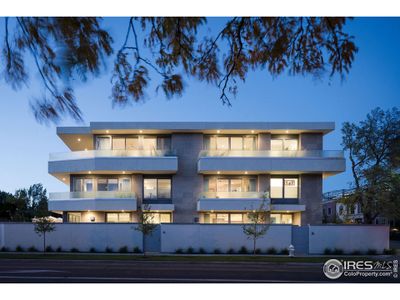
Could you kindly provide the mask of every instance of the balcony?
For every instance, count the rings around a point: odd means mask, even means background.
[[[49,173],[53,174],[62,173],[80,173],[90,171],[125,171],[135,173],[152,173],[167,174],[176,173],[178,166],[178,159],[174,152],[170,150],[90,150],[86,151],[77,151],[62,153],[56,153],[50,154],[49,163]]]
[[[50,193],[49,198],[49,211],[85,211],[89,210],[94,211],[119,211],[123,210],[132,211],[137,211],[137,202],[135,194],[130,192],[110,191],[95,191],[91,192],[72,192]]]
[[[249,211],[254,210],[259,208],[263,201],[267,201],[266,202],[266,209],[269,210],[270,206],[270,201],[267,197],[265,200],[263,198],[263,193],[255,192],[205,192],[200,195],[197,205],[197,210],[200,211]]]
[[[278,151],[256,150],[252,151],[240,150],[204,150],[200,152],[198,163],[198,172],[204,174],[214,174],[220,170],[226,174],[232,173],[241,173],[245,171],[251,174],[256,174],[266,172],[270,173],[272,172],[313,173],[324,173],[324,175],[330,175],[345,171],[345,161],[343,151],[318,150],[286,151]]]

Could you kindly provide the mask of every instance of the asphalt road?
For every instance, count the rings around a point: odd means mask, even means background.
[[[0,283],[8,282],[27,283],[35,282],[39,283],[60,283],[64,282],[75,283],[120,283],[130,282],[144,283],[148,282],[165,283],[229,283],[300,282],[400,282],[396,278],[343,278],[332,280],[326,278],[322,271],[322,263],[294,263],[246,262],[193,262],[139,261],[93,260],[19,259],[0,259]]]

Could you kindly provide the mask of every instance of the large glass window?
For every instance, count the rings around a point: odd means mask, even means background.
[[[125,143],[125,139],[123,136],[122,138],[118,137],[113,137],[112,142],[113,146],[113,150],[125,150],[126,148]]]
[[[155,137],[144,137],[143,140],[143,150],[156,150],[157,148],[157,138]]]
[[[246,213],[205,213],[204,215],[203,213],[203,218],[202,222],[205,223],[210,224],[229,224],[227,223],[234,224],[239,224],[246,223],[249,221]]]
[[[126,223],[131,222],[131,217],[130,213],[106,213],[106,222],[113,223]]]
[[[147,199],[170,199],[171,197],[171,179],[167,178],[168,179],[160,178],[145,178],[144,181],[144,198]]]
[[[298,138],[290,136],[286,137],[278,136],[272,136],[271,141],[271,150],[274,151],[283,151],[281,150],[288,151],[294,151],[298,150]]]
[[[291,214],[283,214],[271,213],[270,216],[270,222],[273,224],[292,224],[293,222],[293,215]]]
[[[223,178],[209,177],[205,176],[204,179],[204,192],[221,192],[219,193],[227,192],[257,192],[257,179],[254,177],[245,177]]]
[[[88,192],[93,191],[93,179],[89,178],[74,178],[73,182],[73,191],[80,192]]]
[[[97,190],[100,191],[118,191],[118,179],[112,179],[114,178],[108,179],[104,178],[101,178],[97,179]]]
[[[111,148],[111,137],[107,136],[103,136],[105,137],[97,137],[96,140],[96,149],[101,150],[110,150]]]
[[[149,216],[149,222],[154,224],[167,223],[171,223],[172,219],[171,213],[147,213],[145,214]]]
[[[120,178],[119,181],[119,191],[128,192],[132,191],[131,190],[131,182],[130,178]]]
[[[130,138],[126,138],[126,149],[129,150],[139,150],[139,141],[138,137],[128,137]]]
[[[270,194],[271,198],[287,198],[291,199],[298,198],[298,178],[288,177],[272,177],[270,181]]]
[[[81,221],[81,213],[77,212],[69,212],[67,215],[68,218],[68,222],[71,223],[80,223]]]
[[[256,150],[256,136],[210,136],[206,141],[208,144],[208,149],[213,150]]]

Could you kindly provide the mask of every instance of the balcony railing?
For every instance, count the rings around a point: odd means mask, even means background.
[[[152,150],[96,150],[78,151],[58,153],[51,153],[49,159],[50,161],[67,160],[85,159],[101,157],[157,157],[176,156],[175,150],[158,150],[154,149]]]
[[[49,199],[52,200],[67,200],[72,199],[70,200],[77,199],[114,199],[112,198],[119,199],[136,199],[136,197],[135,193],[131,192],[115,191],[93,191],[89,192],[62,192],[50,193],[49,195]]]
[[[284,151],[262,150],[202,150],[199,155],[199,157],[282,157],[313,158],[343,158],[344,156],[343,151],[337,150],[302,150],[296,151],[290,150]]]
[[[245,199],[249,198],[250,199],[259,199],[263,197],[264,194],[267,199],[268,197],[268,193],[256,192],[204,192],[200,194],[200,199],[205,198],[209,198],[214,199],[218,198],[225,199]]]

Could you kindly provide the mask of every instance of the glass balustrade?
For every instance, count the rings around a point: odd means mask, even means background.
[[[202,150],[199,155],[199,157],[220,157],[218,156],[227,157],[287,157],[310,158],[343,158],[344,156],[343,151],[337,150],[301,150],[297,151],[293,150],[280,151],[266,150]]]
[[[61,200],[86,199],[113,199],[111,198],[120,199],[134,199],[136,198],[135,193],[131,192],[115,191],[93,191],[89,192],[64,192],[50,193],[49,195],[49,199],[52,200]]]

